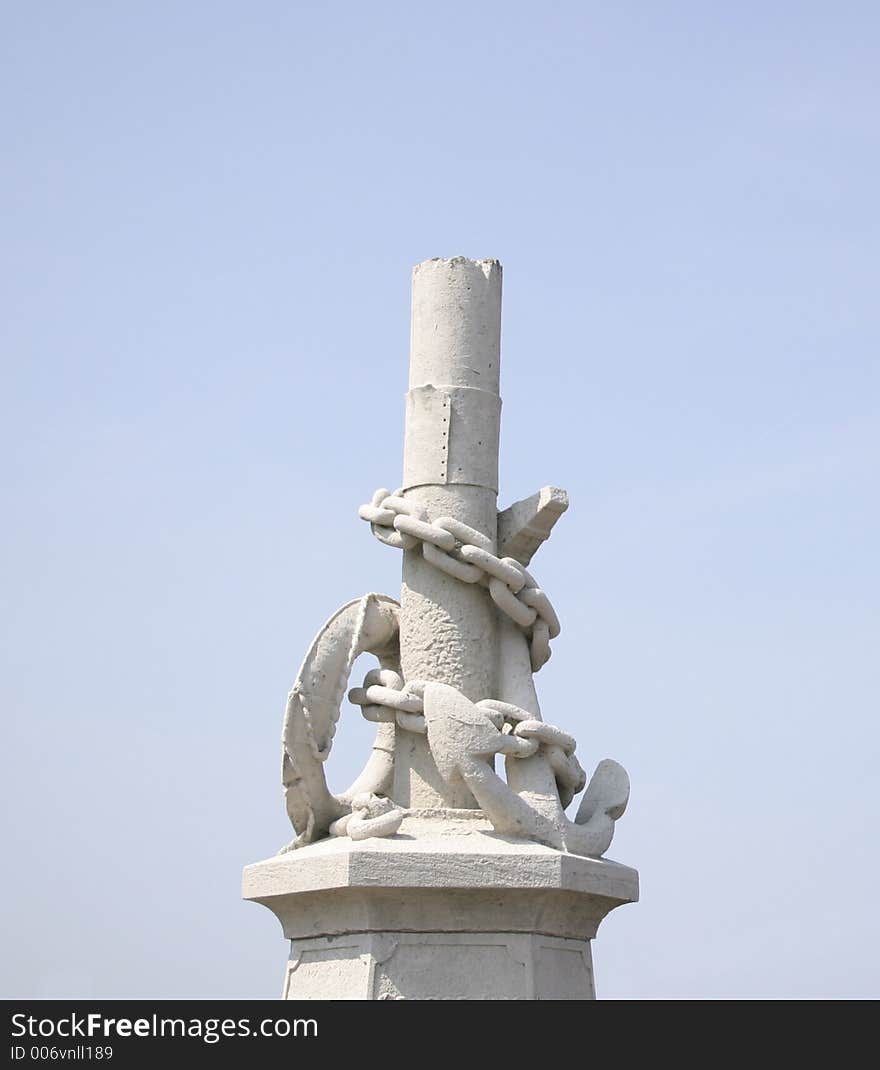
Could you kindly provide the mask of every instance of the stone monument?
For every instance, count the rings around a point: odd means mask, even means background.
[[[500,410],[501,264],[458,257],[425,261],[413,271],[410,373],[406,407],[402,487],[378,490],[358,512],[380,542],[403,552],[402,598],[370,593],[339,608],[315,637],[288,697],[283,727],[282,777],[287,809],[297,837],[274,858],[245,867],[243,895],[275,912],[290,943],[283,999],[595,999],[590,941],[608,911],[638,898],[637,871],[602,857],[628,802],[630,781],[616,761],[600,761],[588,785],[571,734],[542,719],[533,677],[547,661],[560,625],[549,598],[530,571],[531,559],[568,505],[566,492],[551,486],[497,513]],[[366,651],[379,662],[347,697],[377,729],[364,771],[344,794],[331,794],[324,775],[352,665]],[[587,785],[573,820],[564,811]],[[503,756],[505,777],[495,765]]]

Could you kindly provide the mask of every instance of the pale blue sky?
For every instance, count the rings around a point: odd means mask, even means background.
[[[4,3],[0,28],[2,123],[3,584],[4,844],[2,993],[11,996],[276,996],[286,953],[275,918],[238,898],[241,865],[271,855],[290,835],[280,793],[278,744],[284,698],[312,634],[339,604],[369,590],[397,593],[400,561],[356,519],[357,504],[400,477],[411,265],[430,256],[496,256],[505,263],[502,505],[551,482],[567,487],[574,504],[534,563],[564,622],[552,661],[538,678],[546,718],[576,733],[585,766],[611,755],[629,767],[634,796],[609,854],[641,869],[644,900],[605,921],[595,951],[600,996],[878,996],[878,527],[878,106],[880,15],[871,3],[173,3]],[[348,707],[330,765],[339,786],[361,765],[371,732]]]

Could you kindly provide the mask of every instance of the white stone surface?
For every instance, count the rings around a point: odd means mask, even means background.
[[[553,527],[569,505],[568,495],[562,488],[547,486],[528,498],[514,503],[498,514],[498,555],[512,557],[527,566],[542,543],[549,538]]]
[[[281,998],[292,1000],[350,999],[483,1000],[564,1000],[595,999],[591,942],[520,933],[373,932],[339,938],[293,941]]]
[[[284,997],[292,999],[464,999],[581,999],[594,997],[590,943],[602,919],[615,907],[638,899],[637,872],[613,861],[575,857],[539,844],[495,834],[489,822],[474,812],[437,811],[431,816],[408,814],[397,836],[356,842],[340,838],[327,839],[292,853],[246,867],[242,894],[274,911],[292,948],[284,983]]]

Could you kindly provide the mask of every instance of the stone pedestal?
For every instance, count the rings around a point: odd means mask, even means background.
[[[638,872],[613,861],[578,857],[535,843],[499,835],[478,811],[447,811],[409,813],[396,837],[358,841],[335,837],[245,868],[243,898],[264,904],[276,914],[292,947],[282,997],[293,999],[595,999],[590,943],[602,919],[615,907],[638,899]]]

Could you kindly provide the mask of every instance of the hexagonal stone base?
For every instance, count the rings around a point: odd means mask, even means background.
[[[277,915],[292,946],[282,995],[289,999],[590,999],[595,997],[590,944],[603,917],[614,908],[638,898],[637,871],[609,860],[581,858],[538,844],[498,835],[477,810],[408,815],[396,837],[355,842],[345,838],[331,839],[245,868],[243,897],[266,905]]]

